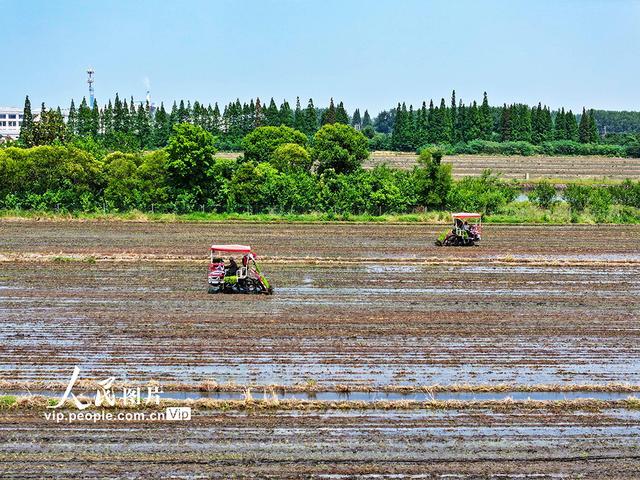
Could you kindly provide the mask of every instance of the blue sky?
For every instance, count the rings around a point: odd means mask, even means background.
[[[181,98],[221,104],[236,98],[288,99],[292,105],[298,94],[304,103],[312,96],[317,106],[327,104],[330,96],[343,101],[350,113],[356,106],[374,113],[403,101],[417,105],[430,98],[449,97],[453,87],[463,100],[480,99],[486,89],[492,104],[507,102],[545,103],[554,107],[640,110],[640,1],[628,0],[380,0],[314,0],[160,1],[0,0],[0,16],[4,41],[0,74],[0,106],[21,106],[27,93],[35,104],[68,106],[71,98],[79,99],[87,93],[85,69],[91,65],[96,70],[96,95],[101,104],[116,93],[142,99],[149,83],[153,100],[169,102]]]

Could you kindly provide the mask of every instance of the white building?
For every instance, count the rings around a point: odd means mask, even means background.
[[[20,133],[20,129],[23,119],[23,109],[14,107],[0,107],[0,138],[7,137],[14,139],[18,138]]]

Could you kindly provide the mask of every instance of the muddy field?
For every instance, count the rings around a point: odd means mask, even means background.
[[[41,415],[32,413],[0,416],[0,432],[6,441],[0,444],[0,474],[4,478],[78,478],[91,474],[98,478],[119,476],[155,478],[218,478],[268,476],[272,478],[377,478],[381,475],[387,478],[495,478],[634,478],[640,467],[638,444],[640,425],[638,414],[615,410],[596,413],[560,413],[552,415],[530,412],[496,415],[482,410],[429,412],[428,411],[298,411],[271,413],[198,412],[192,422],[137,423],[61,424],[49,423],[44,429]]]
[[[461,389],[473,400],[475,391],[587,390],[630,384],[624,391],[640,391],[640,332],[638,325],[640,282],[639,226],[485,226],[482,247],[438,249],[432,241],[443,226],[347,224],[210,224],[0,221],[0,393],[44,389],[65,384],[77,364],[84,380],[112,377],[126,383],[157,381],[175,391],[226,388],[239,391],[249,384],[258,394],[264,385],[324,395],[353,391],[388,392],[438,385],[441,391]],[[73,476],[81,469],[73,459],[83,459],[102,475],[127,473],[124,467],[189,477],[198,472],[225,477],[232,473],[285,475],[371,473],[459,473],[473,476],[489,472],[559,474],[596,472],[611,477],[638,470],[639,417],[633,409],[554,413],[449,409],[437,412],[353,410],[246,412],[196,412],[191,423],[47,425],[40,412],[0,409],[0,477],[9,477],[29,466],[36,479],[59,467],[62,476]],[[206,294],[207,246],[213,242],[250,243],[263,259],[266,272],[276,289],[273,297]]]
[[[549,156],[491,155],[446,155],[442,161],[452,165],[452,173],[455,178],[462,178],[466,176],[480,176],[485,169],[490,169],[495,173],[500,173],[504,178],[520,180],[550,178],[570,181],[580,179],[597,179],[622,180],[627,179],[640,180],[640,159],[598,156]],[[392,168],[409,169],[416,165],[418,156],[412,152],[373,151],[364,163],[364,168],[372,168],[378,165],[385,164]],[[216,156],[235,159],[241,154],[237,152],[219,152]]]
[[[444,157],[443,162],[452,165],[452,173],[455,178],[481,175],[485,169],[490,169],[495,173],[500,173],[505,178],[510,178],[522,180],[528,179],[551,178],[569,180],[592,178],[604,178],[616,180],[633,179],[640,179],[640,159],[634,158],[617,158],[597,156],[540,156],[468,155],[451,155]],[[390,152],[379,151],[372,153],[365,165],[370,168],[380,164],[386,164],[391,167],[403,169],[412,168],[416,163],[418,156],[412,153]]]

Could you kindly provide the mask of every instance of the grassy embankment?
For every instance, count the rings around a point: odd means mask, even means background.
[[[359,215],[323,213],[299,214],[257,214],[235,213],[192,213],[188,214],[148,213],[137,211],[118,213],[83,212],[65,213],[25,210],[0,210],[0,220],[16,220],[25,219],[59,221],[66,220],[103,221],[173,222],[248,222],[271,223],[311,223],[334,222],[365,223],[414,223],[447,224],[451,221],[450,212],[439,211],[405,214],[388,214],[377,216],[368,214]],[[501,224],[594,224],[598,223],[621,224],[640,224],[640,209],[613,205],[605,221],[598,221],[588,210],[573,216],[566,202],[561,202],[549,209],[542,209],[527,201],[517,201],[509,204],[498,213],[485,215],[482,220],[486,223]]]

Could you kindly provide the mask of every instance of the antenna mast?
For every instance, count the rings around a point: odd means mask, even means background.
[[[88,77],[87,82],[89,86],[89,107],[93,109],[94,99],[94,90],[93,86],[94,80],[94,70],[90,66],[87,72]]]

